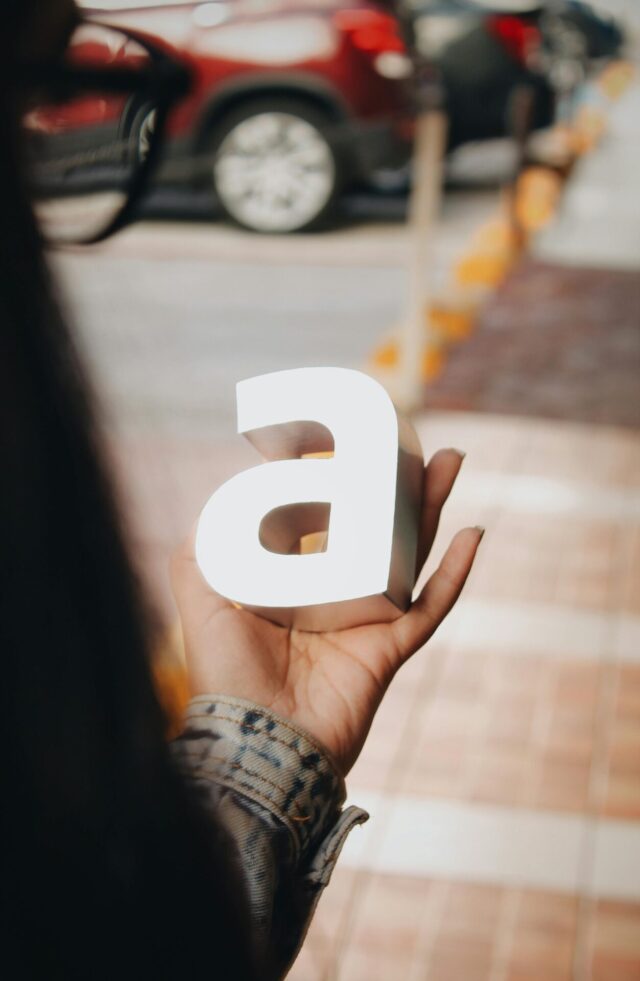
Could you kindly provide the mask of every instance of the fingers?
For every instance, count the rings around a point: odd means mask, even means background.
[[[476,553],[484,531],[480,528],[468,528],[460,531],[455,535],[440,564],[406,614],[391,625],[397,649],[401,660],[405,660],[425,643],[444,619],[455,603],[471,570]]]
[[[418,543],[416,566],[416,577],[420,572],[433,544],[436,534],[442,509],[452,489],[465,456],[461,451],[451,448],[440,450],[434,454],[424,472],[423,511]]]

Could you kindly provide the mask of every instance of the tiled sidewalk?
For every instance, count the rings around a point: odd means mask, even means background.
[[[444,981],[628,981],[640,978],[640,517],[636,509],[640,478],[640,442],[634,433],[560,423],[439,414],[423,419],[420,429],[425,448],[451,443],[469,450],[463,473],[444,522],[443,539],[459,524],[480,522],[488,527],[479,561],[461,603],[439,635],[399,675],[350,779],[351,798],[371,806],[372,817],[359,849],[351,844],[324,899],[293,977],[294,981],[362,981],[366,979]],[[475,501],[474,488],[487,485],[490,475],[496,491]]]
[[[370,808],[371,822],[351,836],[290,979],[294,981],[629,981],[640,978],[640,440],[633,430],[495,416],[437,412],[418,420],[426,454],[445,444],[468,451],[459,483],[447,508],[433,562],[456,526],[480,523],[488,528],[476,567],[459,606],[433,641],[400,672],[378,715],[364,751],[349,779],[350,798]],[[195,442],[155,443],[143,439],[119,443],[115,454],[126,474],[134,531],[156,590],[170,611],[165,557],[217,483],[255,459],[240,443],[224,448]]]

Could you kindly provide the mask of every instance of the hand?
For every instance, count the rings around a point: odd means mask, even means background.
[[[316,634],[283,627],[237,607],[211,590],[196,565],[192,538],[181,547],[172,559],[172,583],[182,622],[190,683],[193,694],[222,693],[251,700],[300,725],[329,751],[345,776],[353,765],[362,748],[376,710],[395,673],[406,660],[426,643],[455,603],[471,569],[483,530],[469,527],[456,534],[440,564],[406,614],[394,621]],[[457,477],[464,456],[454,449],[438,451],[425,469],[424,505],[419,545],[420,566],[426,558],[434,541],[441,510]]]

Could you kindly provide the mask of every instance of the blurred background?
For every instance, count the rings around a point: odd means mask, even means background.
[[[436,637],[397,676],[348,783],[351,800],[371,810],[370,822],[351,836],[292,973],[296,981],[639,981],[640,971],[640,86],[637,73],[640,15],[638,0],[600,2],[428,0],[380,3],[357,0],[97,0],[80,4],[95,21],[136,31],[191,69],[193,88],[170,112],[154,185],[125,231],[101,244],[52,250],[51,257],[96,382],[138,564],[168,623],[175,623],[166,562],[217,485],[257,458],[235,431],[235,383],[242,378],[283,368],[324,365],[360,368],[376,375],[413,419],[427,454],[451,444],[468,453],[430,565],[457,526],[478,523],[487,528],[478,561],[460,604]],[[36,108],[30,115],[39,206],[52,238],[95,237],[121,201],[129,167],[145,165],[161,120],[154,98],[111,94]],[[89,24],[78,31],[74,56],[117,66],[150,57],[143,44]],[[173,636],[158,656],[165,687],[180,702],[179,640]]]

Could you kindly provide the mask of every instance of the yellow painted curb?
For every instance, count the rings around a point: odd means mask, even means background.
[[[597,83],[602,92],[611,100],[614,101],[621,97],[631,83],[636,73],[636,67],[630,62],[622,60],[611,63],[605,68],[599,78]]]
[[[452,343],[459,342],[468,338],[472,333],[475,325],[477,313],[477,304],[465,302],[462,297],[456,302],[455,298],[446,301],[436,299],[425,312],[425,320],[426,326],[434,330],[442,341]]]
[[[383,342],[373,353],[369,363],[372,373],[384,384],[389,388],[389,378],[398,364],[400,347],[397,337],[392,337]],[[442,372],[445,362],[445,344],[437,342],[429,341],[426,345],[422,358],[421,367],[421,374],[424,381],[432,381]]]
[[[606,130],[606,117],[603,111],[598,107],[587,104],[581,107],[575,119],[573,128],[575,140],[574,147],[577,154],[582,155],[593,150],[601,140]]]
[[[432,381],[442,373],[445,363],[445,356],[444,349],[439,346],[431,345],[426,348],[423,354],[421,368],[422,377],[424,381]]]
[[[374,350],[371,359],[372,364],[378,368],[389,369],[396,367],[398,363],[399,353],[399,345],[394,338],[383,343]]]
[[[480,252],[484,251],[491,252],[511,252],[517,248],[516,237],[513,226],[503,215],[484,223],[472,236],[472,249]]]
[[[508,250],[496,250],[490,251],[469,253],[460,260],[455,268],[454,274],[455,282],[462,286],[483,286],[491,288],[497,287],[506,277],[516,260],[517,254]]]
[[[553,218],[557,211],[562,188],[562,181],[558,173],[548,168],[537,166],[526,169],[519,177],[516,190],[515,210],[517,222],[524,231],[529,234],[539,231]]]

